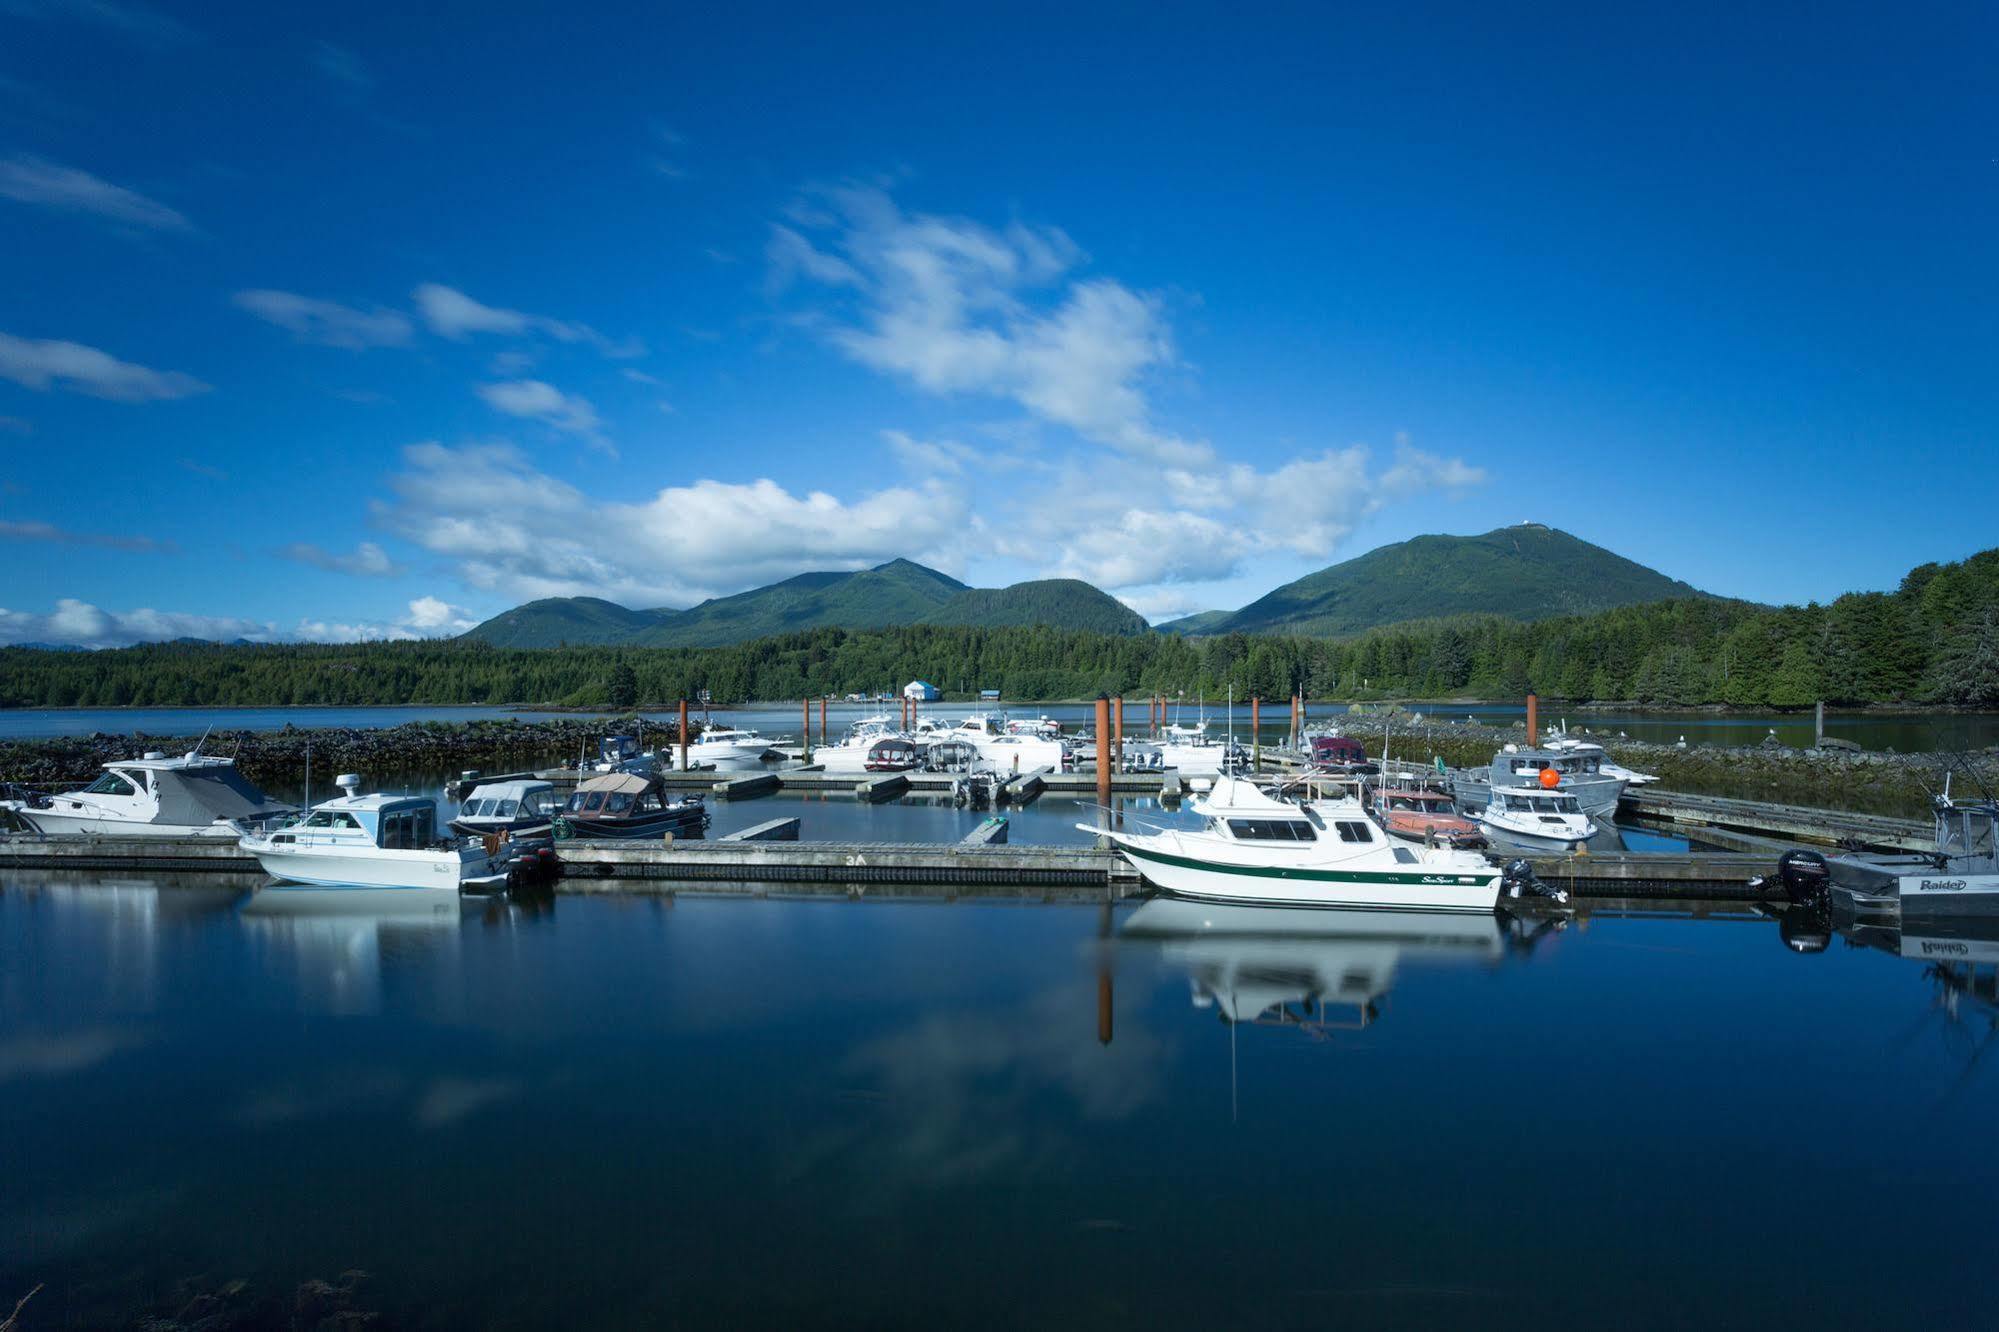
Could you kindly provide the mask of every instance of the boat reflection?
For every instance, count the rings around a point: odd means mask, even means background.
[[[402,976],[418,987],[433,986],[456,975],[462,920],[483,905],[452,890],[324,888],[273,883],[258,890],[240,911],[239,919],[254,939],[267,948],[266,960],[293,972],[294,991],[306,1008],[339,1015],[379,1012],[388,988]]]
[[[1507,929],[1495,915],[1356,910],[1258,908],[1155,899],[1135,910],[1121,931],[1125,939],[1155,941],[1163,959],[1187,973],[1194,1007],[1215,1010],[1225,1023],[1289,1028],[1323,1041],[1339,1031],[1364,1028],[1381,1017],[1386,996],[1403,961],[1498,963],[1507,952]]]

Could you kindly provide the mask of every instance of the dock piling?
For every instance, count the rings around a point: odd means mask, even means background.
[[[1115,739],[1114,756],[1115,771],[1122,773],[1125,766],[1123,746],[1123,700],[1121,695],[1115,698],[1113,706],[1114,710],[1113,730]]]
[[[1108,696],[1099,694],[1095,706],[1095,730],[1096,752],[1095,772],[1098,796],[1101,802],[1108,805],[1111,795],[1111,768],[1109,758],[1110,728],[1110,709]]]
[[[688,740],[689,718],[687,699],[681,698],[678,704],[678,725],[679,769],[685,772],[688,768]]]

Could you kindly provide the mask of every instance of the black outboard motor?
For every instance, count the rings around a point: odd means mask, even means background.
[[[1558,903],[1567,903],[1569,894],[1564,890],[1552,889],[1539,880],[1533,869],[1531,862],[1526,859],[1516,859],[1506,864],[1502,870],[1501,889],[1502,896],[1516,899],[1529,895],[1546,897]]]
[[[1815,851],[1795,849],[1786,852],[1779,858],[1777,876],[1786,897],[1795,906],[1821,906],[1827,899],[1831,876],[1826,857]]]

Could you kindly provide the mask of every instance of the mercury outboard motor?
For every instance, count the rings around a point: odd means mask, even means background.
[[[1795,849],[1782,854],[1778,862],[1777,878],[1786,898],[1796,906],[1817,906],[1826,902],[1830,879],[1830,869],[1825,856],[1815,851]]]

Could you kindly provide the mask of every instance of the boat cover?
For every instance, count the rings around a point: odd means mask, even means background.
[[[577,786],[578,793],[608,792],[638,794],[648,790],[653,784],[653,780],[646,775],[626,772],[599,775],[586,779]]]
[[[293,808],[268,796],[242,776],[232,764],[219,764],[194,767],[152,769],[151,774],[159,797],[159,823],[201,825],[220,819],[259,818],[284,812]]]

